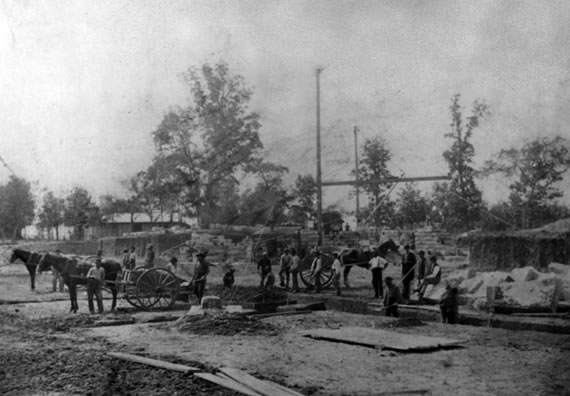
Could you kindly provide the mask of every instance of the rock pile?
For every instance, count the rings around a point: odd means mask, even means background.
[[[425,297],[438,300],[448,284],[458,287],[464,304],[479,309],[485,308],[487,304],[487,287],[497,287],[496,303],[521,307],[550,307],[556,290],[560,301],[570,301],[570,265],[551,263],[548,267],[548,272],[540,272],[530,266],[514,269],[509,272],[502,271],[478,272],[471,268],[452,272],[437,286],[427,291]],[[555,285],[559,283],[559,292]]]

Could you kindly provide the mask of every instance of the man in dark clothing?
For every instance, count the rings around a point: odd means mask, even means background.
[[[427,259],[426,261],[425,255],[425,251],[421,250],[419,253],[419,261],[417,265],[418,281],[418,287],[420,286],[422,282],[426,275]]]
[[[268,257],[266,252],[263,252],[262,257],[258,262],[257,268],[260,276],[260,287],[264,288],[265,279],[267,275],[271,272],[271,261]]]
[[[398,317],[398,304],[401,299],[400,291],[398,287],[393,284],[393,280],[390,276],[385,278],[386,288],[384,291],[383,302],[386,316],[391,316]]]
[[[459,316],[458,311],[458,287],[450,287],[448,283],[446,289],[446,293],[442,297],[440,301],[440,309],[442,321],[443,323],[456,324],[458,323]]]
[[[410,246],[405,244],[405,252],[402,259],[402,283],[403,287],[402,296],[403,299],[409,299],[410,295],[410,285],[414,278],[414,274],[416,262],[416,258],[414,253],[410,251]]]
[[[210,269],[210,263],[205,260],[205,253],[199,253],[195,256],[198,258],[198,264],[196,267],[193,279],[194,283],[194,290],[199,302],[201,302],[205,289],[206,283],[206,278],[209,273]]]
[[[145,259],[145,265],[144,263],[145,268],[151,268],[154,266],[155,254],[154,250],[152,245],[148,245],[147,252]]]

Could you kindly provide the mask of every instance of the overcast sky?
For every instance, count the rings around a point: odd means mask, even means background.
[[[169,107],[186,103],[187,90],[178,75],[190,66],[221,59],[228,61],[232,71],[242,74],[255,91],[251,108],[262,115],[261,137],[269,159],[290,166],[290,183],[300,173],[315,173],[315,67],[325,67],[321,77],[322,100],[323,180],[346,179],[353,166],[353,127],[360,127],[359,141],[378,135],[385,137],[393,154],[392,169],[397,175],[421,176],[445,174],[448,169],[440,154],[450,144],[442,137],[449,129],[449,98],[459,92],[466,107],[479,97],[490,105],[494,116],[482,124],[473,137],[479,165],[498,149],[521,145],[528,138],[560,134],[569,138],[570,112],[570,2],[566,1],[220,1],[78,1],[0,0],[0,154],[17,174],[63,195],[73,184],[85,187],[95,196],[121,193],[120,181],[149,165],[153,152],[151,133]],[[481,185],[488,200],[505,199],[503,181],[488,181]],[[347,189],[325,190],[324,204],[343,203],[348,198]],[[6,183],[10,172],[0,168],[0,183]]]

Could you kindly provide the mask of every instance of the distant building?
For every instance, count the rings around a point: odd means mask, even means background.
[[[101,225],[87,227],[84,231],[84,240],[93,240],[105,237],[118,237],[126,234],[144,232],[161,231],[174,228],[183,229],[197,226],[197,218],[186,218],[177,216],[170,222],[170,216],[164,215],[161,220],[159,212],[153,217],[154,221],[145,213],[134,213],[131,218],[131,213],[119,213],[109,216],[105,216]],[[55,232],[53,229],[48,235],[47,231],[38,229],[36,225],[24,227],[22,234],[25,239],[46,239],[55,240]],[[59,240],[69,240],[73,238],[73,227],[69,227],[62,225],[58,228]]]

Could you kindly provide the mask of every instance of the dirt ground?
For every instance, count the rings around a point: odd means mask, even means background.
[[[570,336],[526,331],[513,331],[466,326],[452,326],[429,322],[407,321],[375,316],[323,311],[305,315],[279,316],[243,323],[225,319],[216,323],[223,331],[204,331],[206,323],[195,326],[183,326],[178,322],[142,323],[156,316],[181,315],[188,310],[189,304],[176,304],[177,310],[165,312],[137,312],[129,308],[125,301],[120,302],[121,312],[89,316],[83,290],[79,295],[80,314],[68,315],[67,293],[51,293],[51,278],[49,274],[38,276],[37,292],[31,292],[23,264],[5,265],[0,264],[0,354],[0,395],[112,395],[121,394],[144,395],[231,395],[236,394],[187,375],[116,360],[107,356],[107,352],[122,351],[200,367],[205,371],[212,372],[221,367],[235,367],[261,378],[271,379],[307,395],[367,395],[395,392],[428,390],[435,395],[570,395]],[[376,327],[413,335],[427,335],[465,340],[464,347],[420,353],[398,353],[351,345],[315,340],[301,336],[302,330],[340,326]],[[353,272],[354,298],[370,298],[369,273]],[[237,272],[238,285],[255,285],[257,281],[253,268],[245,267]],[[134,319],[137,323],[121,326],[93,327],[96,320]],[[213,273],[208,294],[219,294],[219,273]],[[223,296],[236,302],[244,295],[239,292]],[[111,301],[104,300],[107,308]]]

